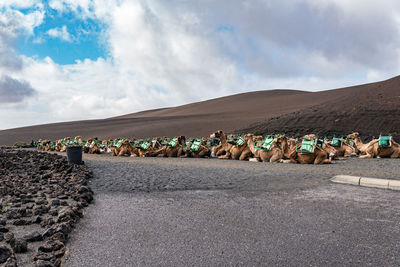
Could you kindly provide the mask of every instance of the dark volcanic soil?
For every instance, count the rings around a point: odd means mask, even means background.
[[[332,99],[326,98],[326,103],[317,105],[297,111],[273,117],[258,123],[253,124],[238,131],[239,132],[250,132],[258,134],[271,133],[285,133],[291,136],[302,136],[309,133],[315,133],[321,136],[346,135],[352,132],[359,131],[364,139],[368,139],[379,136],[380,133],[385,135],[392,134],[396,139],[400,139],[400,78],[398,77],[386,81],[342,89],[347,93],[336,98]]]
[[[342,135],[357,131],[361,133],[363,138],[371,138],[380,134],[393,134],[398,140],[400,136],[400,76],[386,81],[339,89],[317,92],[308,92],[292,90],[276,90],[252,92],[224,97],[176,107],[151,110],[108,119],[71,122],[34,126],[0,131],[0,145],[11,145],[18,141],[29,142],[33,139],[56,139],[79,135],[84,138],[88,138],[96,136],[102,139],[122,137],[133,137],[142,138],[147,137],[184,135],[190,137],[206,136],[219,129],[229,132],[252,132],[262,134],[284,132],[289,135],[303,135],[309,133],[316,133],[320,135]]]

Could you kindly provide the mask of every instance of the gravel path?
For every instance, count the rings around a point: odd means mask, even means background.
[[[134,158],[114,158],[103,155],[85,155],[85,161],[95,174],[89,185],[95,193],[95,201],[73,233],[69,245],[69,251],[64,266],[208,266],[225,265],[308,266],[368,266],[389,265],[396,266],[400,264],[398,236],[400,231],[400,192],[333,184],[329,183],[329,178],[337,174],[359,175],[386,178],[399,178],[400,166],[398,160],[364,160],[352,159],[329,165],[319,166],[194,159]]]

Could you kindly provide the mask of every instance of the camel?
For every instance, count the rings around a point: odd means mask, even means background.
[[[111,148],[112,152],[112,156],[132,156],[132,154],[136,154],[133,152],[135,152],[128,139],[119,139],[116,144]]]
[[[275,138],[268,136],[264,139],[262,136],[258,136],[254,137],[251,133],[246,135],[247,143],[248,147],[253,155],[253,157],[257,159],[257,161],[268,162],[277,162],[282,159],[284,154],[283,150],[279,144],[280,144],[281,139]]]
[[[86,144],[83,148],[83,149],[85,153],[94,154],[101,154],[101,141],[98,140],[97,137],[93,139],[89,139],[86,143]]]
[[[208,140],[204,138],[199,138],[201,139],[190,139],[183,144],[180,148],[178,152],[178,157],[179,157],[186,158],[184,157],[201,158],[210,157],[211,153],[211,149],[207,146]]]
[[[67,146],[71,138],[69,137],[65,137],[61,142],[62,146],[60,150],[60,152],[66,152]]]
[[[210,157],[216,157],[216,154],[218,150],[222,147],[221,142],[219,138],[209,138],[208,137],[206,146],[210,149]]]
[[[178,153],[181,148],[185,143],[185,137],[183,136],[178,136],[180,137],[175,137],[171,139],[167,138],[163,138],[162,144],[163,143],[164,145],[160,148],[151,153],[151,156],[166,157],[177,157]]]
[[[360,158],[370,158],[374,157],[374,153],[376,156],[377,152],[377,148],[373,145],[379,142],[379,139],[374,139],[368,143],[364,144],[361,140],[359,136],[360,136],[358,132],[354,132],[354,133],[348,135],[347,138],[354,141],[355,146],[360,155]]]
[[[380,137],[377,142],[376,142],[372,144],[367,148],[366,153],[365,155],[360,156],[360,158],[372,158],[376,157],[383,158],[400,158],[400,145],[391,138],[393,137],[387,136],[380,136]]]
[[[251,152],[249,148],[248,149],[247,141],[246,139],[241,137],[233,144],[227,142],[227,135],[221,130],[219,130],[214,133],[210,135],[210,138],[219,138],[221,141],[221,146],[219,150],[217,151],[216,156],[220,159],[228,159],[243,160],[247,160],[251,157]]]
[[[192,145],[190,149],[190,156],[194,158],[200,158],[209,157],[211,153],[211,151],[209,147],[207,145],[208,140],[206,138],[202,138],[200,139],[194,139],[192,143]]]
[[[138,155],[141,157],[150,157],[155,154],[153,153],[162,146],[161,145],[163,138],[159,137],[158,138],[148,139],[140,143],[140,144],[138,147]]]
[[[43,140],[39,139],[37,149],[39,150],[43,150],[44,152],[45,148],[47,148],[49,143],[50,143],[50,140]]]
[[[315,135],[308,135],[303,138],[302,142],[291,148],[290,155],[290,163],[313,164],[328,164],[333,163],[328,158],[328,153],[324,149],[317,145],[317,140]]]
[[[344,139],[342,138],[333,138],[331,142],[329,142],[325,141],[323,147],[329,154],[333,154],[333,158],[349,157],[357,155],[355,150],[354,147],[353,147],[346,143]]]

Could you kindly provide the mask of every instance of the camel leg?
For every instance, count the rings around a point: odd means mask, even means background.
[[[270,162],[276,162],[280,160],[281,158],[282,160],[282,155],[278,154],[275,154],[274,156],[273,154],[269,161]]]
[[[220,159],[230,159],[231,157],[231,153],[230,152],[226,152],[226,154],[222,156],[217,157]]]
[[[400,158],[400,151],[396,151],[393,153],[392,154],[390,157],[391,158]]]
[[[251,152],[246,152],[248,153],[242,153],[239,158],[239,160],[248,160],[251,154]]]
[[[369,158],[373,158],[373,155],[369,153],[368,153],[364,155],[362,155],[358,158],[362,159]]]
[[[318,155],[314,161],[314,163],[315,165],[320,164],[331,164],[332,162],[332,161],[323,156],[321,157],[319,156]]]

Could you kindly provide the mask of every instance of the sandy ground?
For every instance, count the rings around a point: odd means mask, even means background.
[[[400,230],[399,192],[334,184],[329,183],[329,178],[336,174],[348,174],[397,179],[400,166],[397,160],[363,160],[353,159],[323,166],[273,164],[201,159],[113,158],[106,156],[85,155],[85,161],[94,172],[94,177],[90,184],[95,193],[95,200],[71,236],[65,266],[214,266],[218,265],[311,266],[383,266],[398,266],[400,262],[398,237]]]

